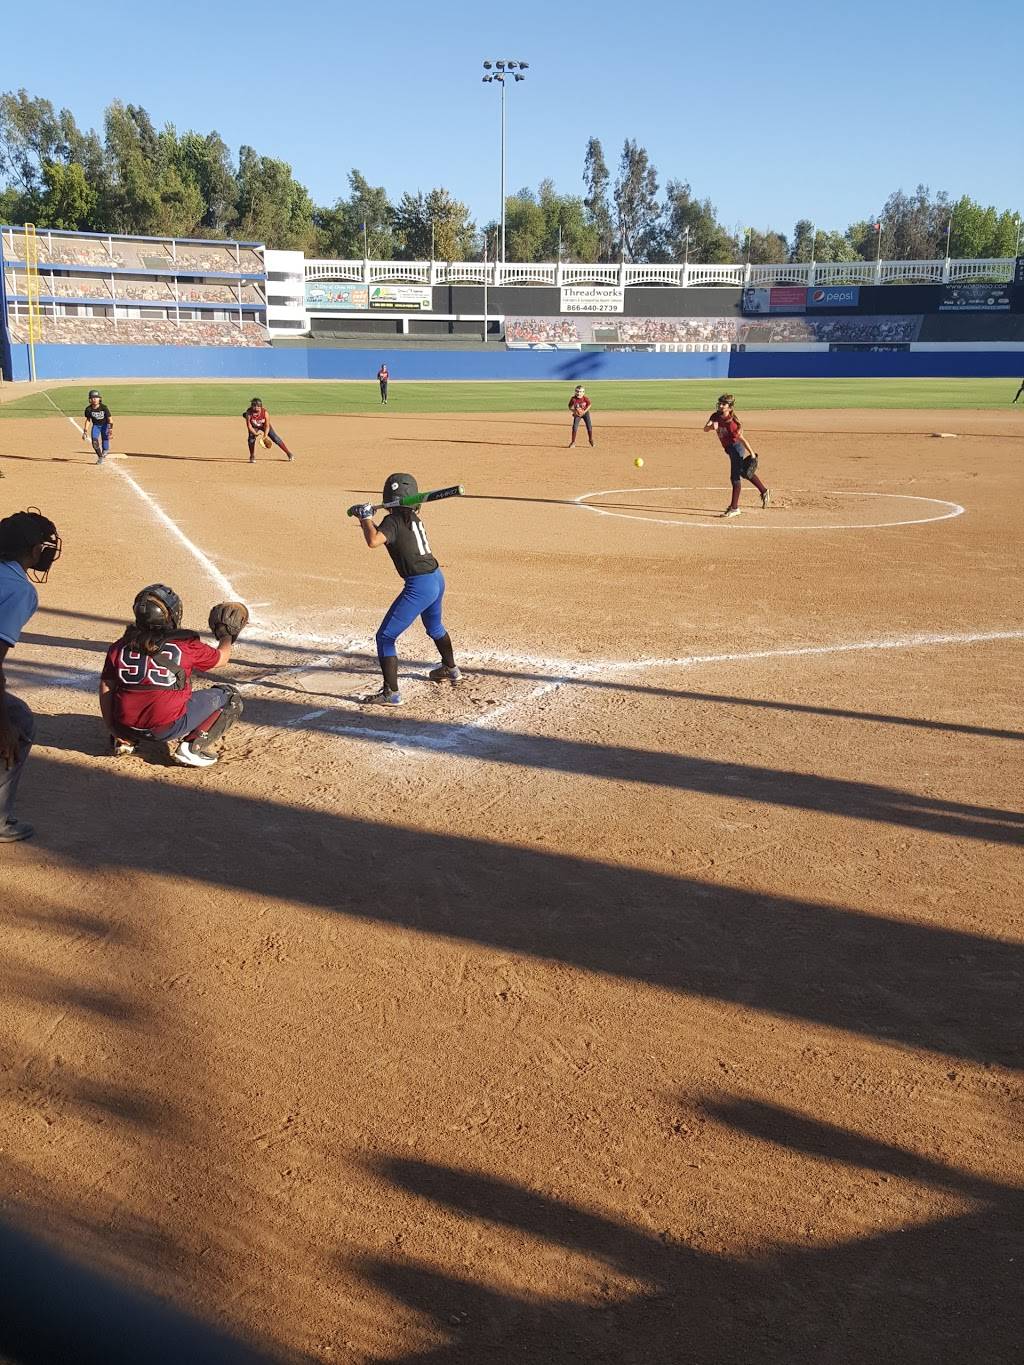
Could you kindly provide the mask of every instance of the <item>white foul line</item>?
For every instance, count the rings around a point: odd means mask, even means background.
[[[239,600],[238,592],[207,555],[185,535],[169,515],[165,513],[153,497],[126,472],[117,466],[110,466],[147,505],[154,516],[184,547],[196,560],[225,596],[233,600]],[[53,400],[48,391],[44,390],[44,396],[57,413],[68,421],[80,434],[83,430],[74,419],[62,411]]]
[[[962,645],[995,641],[1024,639],[1024,630],[999,631],[951,634],[936,634],[922,633],[899,637],[890,637],[825,645],[797,646],[749,652],[683,656],[675,658],[646,659],[641,661],[609,661],[600,667],[609,671],[631,669],[686,668],[706,664],[756,661],[769,659],[915,648],[934,646]]]
[[[115,471],[147,505],[154,516],[184,547],[196,560],[227,598],[239,601],[239,595],[233,586],[212,561],[194,542],[189,539],[173,520],[159,505],[151,495],[126,472],[115,465]]]

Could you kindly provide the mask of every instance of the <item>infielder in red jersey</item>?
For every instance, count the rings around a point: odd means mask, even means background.
[[[247,426],[247,437],[250,463],[255,462],[255,448],[257,440],[263,443],[270,442],[277,445],[286,455],[290,462],[295,457],[273,428],[270,417],[260,398],[254,397],[246,411],[242,414]]]
[[[570,450],[575,446],[578,429],[581,419],[586,428],[590,446],[594,447],[595,443],[593,437],[592,420],[590,415],[591,399],[585,394],[584,385],[577,385],[572,396],[569,401],[568,408],[573,418],[571,439],[569,445]]]
[[[173,759],[184,766],[209,767],[219,760],[210,747],[223,736],[242,712],[242,702],[234,685],[224,684],[193,692],[191,674],[213,671],[229,661],[234,641],[227,636],[214,647],[203,642],[197,633],[181,629],[182,603],[177,594],[164,584],[153,584],[139,591],[133,605],[134,621],[108,650],[98,686],[101,715],[111,737],[111,746],[115,755],[131,754],[138,740],[178,741]]]
[[[739,504],[742,481],[745,477],[760,492],[762,508],[767,508],[771,499],[771,492],[756,475],[757,457],[742,433],[742,426],[734,408],[734,397],[730,394],[723,394],[718,399],[716,411],[711,414],[703,428],[705,432],[715,431],[730,460],[730,474],[732,493],[730,505],[722,515],[727,518],[739,515]]]

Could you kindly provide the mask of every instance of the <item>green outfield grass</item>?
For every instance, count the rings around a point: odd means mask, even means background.
[[[702,411],[712,407],[717,396],[725,387],[734,392],[740,409],[995,409],[1009,405],[1017,386],[1012,379],[778,379],[722,381],[595,381],[586,385],[597,411]],[[369,379],[365,384],[349,382],[114,383],[104,386],[103,394],[116,416],[239,416],[257,391],[272,414],[363,414],[381,411],[376,383]],[[520,381],[494,382],[404,382],[392,381],[388,414],[562,411],[566,405],[573,383]],[[45,394],[34,393],[0,405],[0,418],[56,416]],[[90,384],[84,383],[48,390],[49,396],[62,412],[80,418]]]

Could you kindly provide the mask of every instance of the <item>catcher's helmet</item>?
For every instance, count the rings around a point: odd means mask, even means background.
[[[410,473],[396,473],[388,476],[384,484],[382,502],[389,502],[399,501],[403,498],[415,494],[419,491],[417,481]]]
[[[180,626],[183,608],[181,600],[171,588],[162,584],[154,584],[146,587],[137,594],[133,604],[133,612],[137,626],[158,630],[167,629],[177,630]]]

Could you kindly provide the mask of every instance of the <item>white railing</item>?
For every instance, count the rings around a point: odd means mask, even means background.
[[[949,279],[953,282],[981,278],[1002,281],[1006,278],[1004,271],[1005,262],[999,258],[951,260],[949,264]],[[1013,261],[1010,265],[1012,274]]]
[[[521,263],[307,259],[304,265],[306,280],[332,280],[374,283],[393,281],[433,285],[486,282],[489,287],[523,285],[558,287],[576,284],[597,284],[623,287],[650,285],[686,288],[719,285],[766,287],[785,284],[806,286],[850,284],[945,283],[982,279],[1005,283],[1013,278],[1014,258],[956,260],[942,258],[931,260],[827,262],[751,265],[690,262],[685,264],[565,263]]]
[[[621,267],[617,264],[595,263],[591,264],[561,264],[561,284],[566,285],[583,284],[618,285]]]

